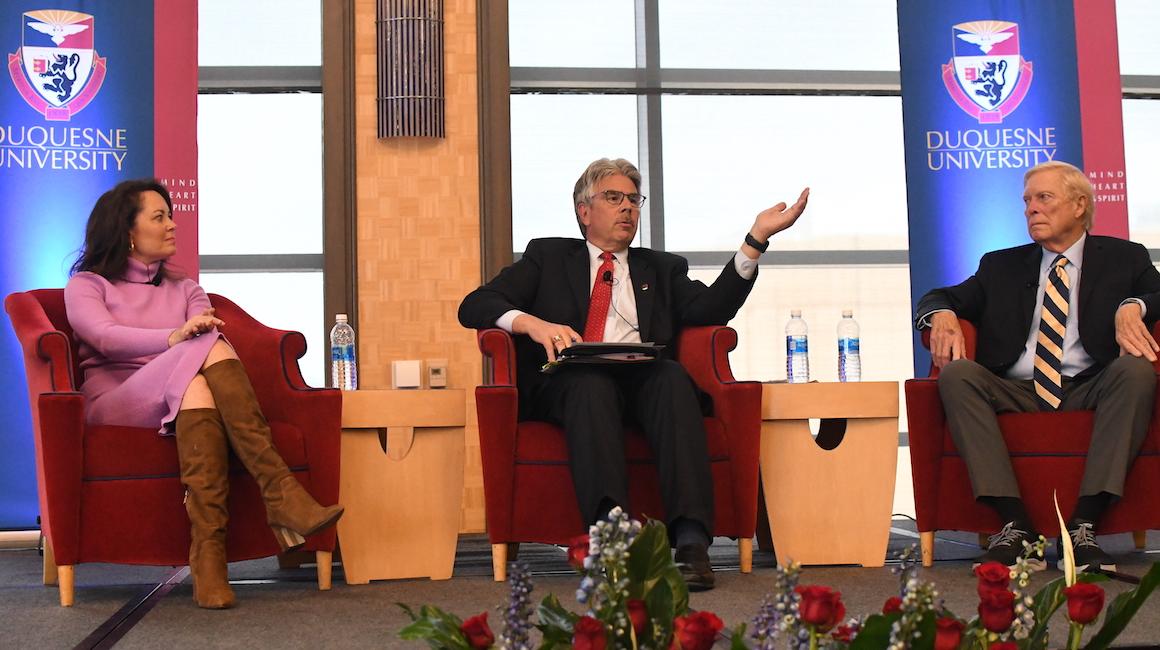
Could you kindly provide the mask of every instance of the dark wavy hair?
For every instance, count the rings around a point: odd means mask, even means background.
[[[111,280],[121,278],[127,266],[130,249],[129,233],[135,223],[137,214],[141,208],[141,193],[149,191],[158,192],[172,212],[172,200],[166,187],[159,180],[150,178],[123,181],[101,195],[95,204],[87,221],[84,245],[71,269],[71,274],[86,271],[95,273]],[[166,263],[162,262],[159,271],[160,277],[173,277],[172,273],[166,269]]]

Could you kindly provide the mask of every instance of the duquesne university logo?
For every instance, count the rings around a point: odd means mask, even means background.
[[[957,105],[981,124],[998,124],[1018,107],[1028,92],[1032,78],[1032,63],[1023,59],[1020,53],[1019,26],[1014,22],[987,20],[957,24],[952,27],[953,55],[951,61],[942,65],[942,78],[948,92]]]
[[[14,85],[28,104],[51,121],[66,121],[89,104],[99,91],[106,73],[106,60],[98,55],[94,49],[94,19],[92,15],[71,11],[50,9],[27,12],[22,15],[22,45],[16,53],[8,55],[8,68]]]

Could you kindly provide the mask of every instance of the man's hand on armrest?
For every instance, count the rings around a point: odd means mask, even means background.
[[[957,315],[953,312],[945,310],[933,313],[930,317],[931,328],[930,341],[930,349],[933,362],[937,368],[941,369],[951,361],[962,358],[965,352],[965,339],[960,326]]]
[[[1143,321],[1141,305],[1134,301],[1125,301],[1119,308],[1115,315],[1115,322],[1116,342],[1120,345],[1121,355],[1130,354],[1137,357],[1142,357],[1154,362],[1157,358],[1156,352],[1160,351],[1160,347]]]
[[[544,347],[549,362],[555,361],[557,352],[566,348],[574,343],[582,341],[582,336],[566,325],[553,323],[545,321],[530,314],[525,313],[516,317],[512,322],[512,332],[516,334],[525,334]]]

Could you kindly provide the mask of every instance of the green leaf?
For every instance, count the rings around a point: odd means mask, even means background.
[[[730,650],[749,650],[749,646],[745,641],[745,633],[747,627],[745,623],[741,623],[738,627],[732,630],[730,642]]]
[[[676,616],[674,605],[674,596],[668,582],[663,581],[656,584],[652,590],[647,594],[644,600],[651,619],[656,621],[654,633],[655,641],[666,641],[671,637],[673,621]],[[662,645],[658,643],[653,645]]]
[[[642,599],[653,584],[662,579],[667,568],[675,566],[672,559],[667,532],[664,524],[650,519],[644,526],[629,548],[628,575],[631,583],[629,597]]]
[[[548,594],[541,602],[537,610],[537,614],[540,625],[553,626],[568,630],[570,638],[574,623],[580,616],[564,607],[555,594]]]
[[[407,640],[418,640],[425,641],[428,646],[437,649],[469,649],[470,645],[460,629],[462,622],[458,617],[436,607],[425,605],[421,607],[417,615],[408,605],[397,603],[413,621],[399,631],[400,638]]]
[[[876,650],[887,647],[893,623],[900,618],[900,613],[893,613],[888,615],[876,614],[869,616],[865,621],[850,646],[851,650]]]
[[[1123,630],[1131,619],[1160,583],[1160,563],[1154,563],[1135,588],[1120,595],[1109,605],[1104,617],[1104,623],[1097,633],[1084,648],[1088,650],[1101,650],[1107,648]]]
[[[672,558],[667,531],[663,523],[655,520],[648,520],[630,547],[627,569],[630,582],[628,597],[640,599],[649,604],[649,610],[655,618],[667,618],[670,622],[673,617],[684,615],[688,612],[688,591],[687,586]],[[662,583],[672,602],[671,609],[665,608],[666,613],[671,611],[671,616],[663,617],[652,608],[651,592],[659,587]]]
[[[1061,577],[1051,581],[1042,587],[1034,596],[1032,609],[1035,617],[1035,623],[1030,633],[1027,643],[1028,650],[1044,650],[1048,641],[1048,621],[1054,613],[1066,600],[1062,592],[1065,587],[1066,577]]]
[[[918,641],[908,646],[912,648],[933,648],[936,632],[936,614],[932,611],[926,611],[920,620],[917,629],[919,633]]]

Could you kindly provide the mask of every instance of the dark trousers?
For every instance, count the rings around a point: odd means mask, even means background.
[[[568,444],[571,471],[581,514],[590,524],[603,515],[601,504],[607,501],[629,508],[625,434],[626,425],[638,425],[646,436],[655,457],[668,525],[682,518],[699,522],[710,536],[713,530],[713,486],[699,392],[682,366],[671,360],[629,365],[564,366],[537,390],[533,398],[532,417],[562,426]]]
[[[1147,434],[1155,393],[1156,375],[1151,363],[1145,359],[1126,355],[1115,360],[1093,377],[1081,382],[1064,380],[1064,395],[1059,410],[1095,410],[1094,424],[1079,496],[1095,495],[1104,492],[1121,497],[1126,475]],[[1010,380],[997,376],[972,360],[961,359],[951,362],[940,371],[938,384],[948,426],[956,447],[967,465],[975,497],[1020,497],[1006,446],[997,423],[996,413],[1034,412],[1039,410],[1032,380]]]

